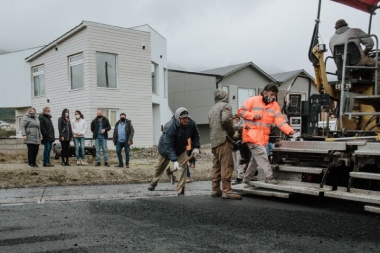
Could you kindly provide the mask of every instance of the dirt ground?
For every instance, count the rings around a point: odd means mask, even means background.
[[[27,167],[27,160],[26,153],[22,155],[18,155],[0,154],[0,189],[13,188],[49,186],[82,185],[116,184],[133,183],[146,183],[150,181],[154,174],[154,167],[156,163],[157,155],[157,148],[150,148],[146,149],[132,149],[130,155],[130,169],[113,167],[118,164],[118,160],[115,151],[109,150],[109,161],[112,167],[95,167],[95,158],[88,156],[86,158],[89,165],[81,166],[77,166],[74,157],[70,158],[70,167],[60,165],[60,160],[50,159],[55,166],[47,168],[42,166],[42,161],[38,162],[39,167],[31,169]],[[211,176],[211,162],[212,155],[209,147],[206,146],[201,148],[201,155],[197,158],[196,167],[191,169],[191,178],[194,180],[210,180]],[[168,181],[167,175],[163,175],[160,180],[164,181]],[[168,166],[173,166],[171,162]]]

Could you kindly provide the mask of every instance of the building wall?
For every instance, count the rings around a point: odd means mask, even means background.
[[[214,76],[210,76],[200,75],[188,73],[184,73],[169,71],[168,81],[169,85],[169,104],[174,112],[178,107],[183,107],[187,108],[189,112],[191,117],[199,124],[208,124],[208,113],[210,109],[214,103],[214,93],[216,85],[216,79]]]
[[[161,35],[148,25],[142,25],[144,26],[133,27],[132,29],[149,32],[151,36],[151,61],[158,65],[158,73],[157,82],[158,90],[157,94],[152,93],[151,97],[153,114],[152,120],[153,126],[152,128],[153,132],[154,144],[158,144],[161,133],[161,125],[165,125],[169,121],[173,114],[173,113],[169,105],[168,96],[168,82],[167,59],[167,40]],[[142,40],[140,46],[148,44],[146,40]]]
[[[0,77],[1,75],[0,83],[0,87],[3,89],[0,93],[0,108],[9,108],[26,107],[32,105],[31,96],[32,92],[31,83],[31,73],[29,65],[25,60],[25,58],[37,51],[40,47],[36,48],[26,49],[20,51],[2,54],[0,56]]]
[[[262,88],[271,81],[253,68],[249,66],[224,78],[218,85],[219,88],[228,87],[229,97],[229,103],[231,104],[234,115],[240,106],[242,106],[238,104],[238,88],[253,88],[255,91],[255,93],[257,96],[259,88]]]
[[[88,82],[90,84],[89,93],[89,101],[91,114],[91,118],[95,117],[97,108],[117,109],[117,118],[121,112],[126,113],[128,119],[132,120],[135,131],[134,142],[134,146],[143,147],[150,147],[154,144],[152,131],[153,125],[152,119],[151,84],[150,61],[151,63],[151,42],[149,33],[135,30],[103,25],[92,25],[87,28],[88,40],[88,65],[89,69]],[[117,79],[118,87],[114,89],[97,87],[96,64],[96,52],[112,53],[117,55]],[[141,41],[145,41],[146,45],[145,49],[142,48]]]
[[[307,98],[311,95],[313,94],[317,94],[318,93],[316,85],[314,84],[312,80],[311,81],[311,94],[310,93],[308,97],[309,83],[309,79],[298,77],[295,82],[291,87],[289,91],[291,92],[289,93],[305,93],[306,95],[306,100],[308,100]],[[293,79],[291,79],[281,84],[282,85],[278,88],[281,90],[288,90],[289,87],[293,81]]]
[[[89,72],[87,48],[87,43],[86,30],[82,30],[82,31],[69,38],[30,62],[30,69],[39,65],[44,65],[45,91],[45,95],[40,97],[34,97],[32,93],[32,106],[36,108],[37,113],[42,113],[43,107],[48,106],[51,108],[52,121],[54,125],[56,133],[56,137],[58,137],[58,119],[61,115],[63,109],[65,108],[69,109],[71,118],[74,118],[74,111],[78,109],[82,112],[87,122],[90,120],[89,95],[89,88],[90,84],[88,81]],[[83,72],[84,70],[84,88],[76,90],[71,90],[70,83],[68,61],[68,56],[83,52],[84,56]],[[85,137],[90,137],[91,135],[89,127]],[[18,115],[22,113],[26,113],[25,109],[15,113]]]

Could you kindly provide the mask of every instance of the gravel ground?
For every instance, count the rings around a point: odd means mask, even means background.
[[[60,160],[51,160],[55,166],[50,168],[42,167],[42,162],[39,163],[39,168],[34,169],[28,168],[26,162],[27,160],[26,155],[18,155],[0,154],[0,189],[28,187],[79,185],[96,185],[113,184],[136,183],[144,183],[148,182],[153,178],[154,172],[154,168],[157,158],[157,149],[155,147],[144,149],[131,149],[130,168],[118,168],[114,167],[118,162],[115,151],[109,151],[109,160],[111,167],[100,166],[96,168],[94,158],[87,156],[87,161],[90,165],[80,166],[75,165],[75,158],[70,158],[71,163],[70,167],[60,166]],[[197,159],[196,168],[191,168],[191,177],[195,180],[210,180],[211,176],[211,161],[212,156],[210,146],[202,146],[202,153]],[[168,181],[165,175],[161,180]]]

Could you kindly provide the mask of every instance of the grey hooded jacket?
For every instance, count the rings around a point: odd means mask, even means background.
[[[360,29],[356,28],[350,28],[346,26],[345,26],[336,30],[335,34],[330,38],[329,46],[332,53],[333,55],[334,46],[337,45],[344,44],[347,39],[353,37],[358,37],[367,35],[367,33],[366,33]],[[371,51],[374,45],[374,41],[371,37],[367,37],[365,38],[355,39],[349,40],[354,42],[358,47],[363,57],[364,54],[360,44],[364,45],[367,52]]]
[[[232,138],[235,132],[232,119],[233,119],[232,108],[230,104],[228,104],[228,94],[224,90],[218,89],[214,92],[215,105],[210,109],[208,116],[210,128],[211,149],[212,148],[218,147],[226,141],[228,136]]]
[[[29,114],[24,116],[21,126],[22,136],[27,136],[27,140],[24,141],[25,144],[30,144],[39,145],[41,142],[41,138],[42,136],[40,130],[40,123],[37,117],[36,116],[32,117]]]
[[[158,146],[158,151],[160,155],[174,162],[177,161],[177,157],[181,154],[186,151],[186,147],[188,143],[188,139],[191,137],[192,149],[196,148],[200,149],[200,138],[199,133],[196,122],[191,118],[189,117],[188,123],[186,127],[180,125],[180,121],[179,117],[182,112],[187,111],[185,108],[181,107],[176,110],[175,114],[170,121],[165,124],[162,135],[161,135]]]

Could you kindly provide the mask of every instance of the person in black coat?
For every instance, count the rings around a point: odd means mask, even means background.
[[[130,152],[130,147],[133,143],[134,129],[131,120],[127,119],[125,113],[121,113],[120,115],[120,119],[115,125],[113,136],[113,140],[114,144],[116,147],[116,151],[118,158],[119,163],[117,167],[123,168],[123,161],[121,152],[124,147],[125,152],[126,160],[125,159],[126,168],[129,168]]]
[[[169,176],[167,166],[171,160],[174,163],[173,170],[182,169],[177,187],[177,195],[183,195],[184,193],[186,181],[186,163],[183,163],[187,160],[186,151],[186,147],[188,143],[188,139],[191,138],[191,145],[192,153],[194,156],[199,154],[200,142],[200,137],[196,122],[190,117],[187,109],[182,107],[181,107],[176,110],[175,114],[169,122],[165,124],[164,129],[159,141],[158,150],[159,155],[157,164],[155,168],[155,175],[150,184],[147,190],[154,191],[161,176],[165,170]]]
[[[44,144],[43,161],[43,166],[46,167],[50,167],[55,166],[50,163],[50,155],[52,147],[52,145],[55,140],[55,132],[50,113],[50,107],[45,107],[43,108],[43,112],[44,113],[39,116],[40,125],[40,129],[42,136],[42,144]]]
[[[96,155],[96,162],[95,166],[100,166],[100,160],[101,162],[100,154],[100,150],[102,147],[104,158],[104,165],[108,167],[110,167],[109,163],[108,162],[108,154],[107,145],[108,131],[112,129],[111,128],[109,121],[106,117],[102,116],[102,111],[98,109],[97,113],[97,117],[91,121],[91,130],[93,133],[93,137],[95,141]]]
[[[70,166],[69,161],[69,150],[70,142],[73,138],[73,134],[70,121],[69,114],[69,110],[67,109],[63,109],[61,117],[58,119],[59,139],[61,143],[62,150],[61,151],[61,155],[62,161],[61,165],[64,166]]]

